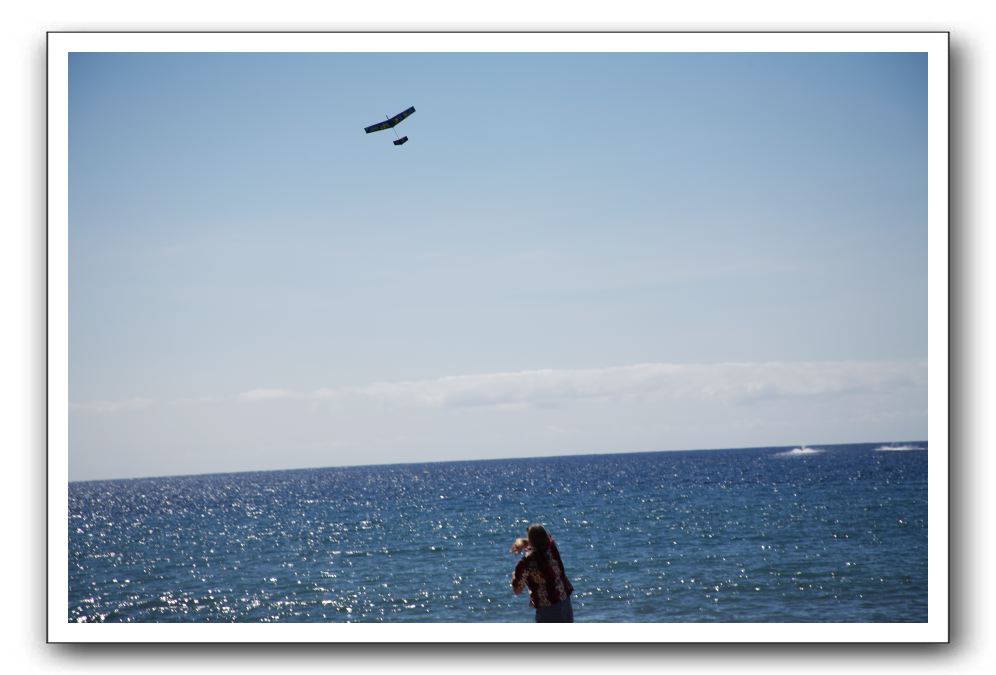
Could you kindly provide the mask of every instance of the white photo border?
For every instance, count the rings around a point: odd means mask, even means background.
[[[48,545],[47,641],[52,642],[227,642],[374,642],[397,643],[420,642],[699,643],[904,643],[949,641],[949,209],[949,34],[940,32],[481,32],[52,32],[48,34],[47,91],[47,192],[48,355],[47,359]],[[836,624],[780,623],[552,624],[389,624],[80,624],[68,622],[68,351],[68,57],[71,52],[341,52],[919,52],[928,54],[928,435],[930,459],[928,470],[928,619],[926,623]]]

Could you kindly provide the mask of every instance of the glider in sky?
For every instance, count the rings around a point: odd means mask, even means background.
[[[388,118],[384,121],[364,128],[365,132],[370,133],[396,127],[402,121],[415,112],[414,106],[409,108],[398,114],[393,117]],[[408,137],[405,136],[393,141],[394,145],[399,146],[408,141]],[[396,129],[395,133],[397,137]]]

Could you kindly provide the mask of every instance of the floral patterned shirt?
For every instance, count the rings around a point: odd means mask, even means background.
[[[573,592],[573,588],[565,573],[563,564],[557,547],[551,537],[546,553],[541,554],[534,551],[524,556],[517,564],[512,577],[513,590],[518,593],[528,586],[530,594],[530,604],[537,609],[548,607],[564,600]]]

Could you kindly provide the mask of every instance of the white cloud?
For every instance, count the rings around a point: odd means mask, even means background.
[[[845,361],[839,362],[765,363],[720,364],[713,366],[696,366],[691,378],[694,383],[693,389],[698,391],[706,398],[728,399],[737,402],[756,402],[770,399],[870,393],[885,393],[920,388],[926,393],[927,365],[925,361],[900,361],[878,362]]]
[[[556,370],[550,369],[451,376],[428,380],[376,383],[359,389],[357,393],[368,398],[402,404],[409,404],[439,408],[522,405],[554,405],[574,400],[589,399],[612,399],[648,393],[666,387],[673,381],[680,367],[669,364],[643,364],[616,368],[573,370]]]
[[[131,398],[115,401],[101,400],[82,402],[70,403],[70,412],[89,414],[107,414],[125,411],[130,411],[142,409],[150,407],[155,404],[154,400],[142,397],[136,396]]]
[[[445,409],[494,407],[499,408],[548,407],[586,400],[620,402],[653,397],[748,404],[778,399],[859,394],[884,394],[915,390],[926,392],[927,368],[926,361],[840,361],[836,362],[794,362],[687,364],[649,363],[596,369],[548,369],[446,376],[432,379],[377,382],[358,387],[324,388],[308,392],[279,388],[256,388],[239,393],[236,400],[248,403],[293,400],[316,403],[338,400],[368,401],[406,407]],[[100,400],[70,403],[71,412],[107,414],[147,408],[157,403],[151,399],[137,396],[117,401]],[[216,396],[182,400],[186,404],[219,401]]]
[[[333,389],[325,388],[312,392],[296,392],[284,389],[256,389],[238,394],[241,401],[262,401],[282,399],[325,401],[336,399],[368,400],[403,406],[438,408],[553,406],[583,400],[621,401],[651,396],[739,403],[753,403],[774,399],[869,393],[885,393],[914,389],[926,390],[926,361],[859,362],[861,361],[830,362],[684,364],[652,363],[597,369],[550,369],[459,375],[430,379],[372,383],[361,387]]]
[[[238,399],[242,401],[266,401],[288,399],[310,398],[305,394],[297,393],[291,390],[275,388],[258,388],[239,393]]]
[[[174,406],[190,406],[202,404],[210,404],[224,402],[230,399],[218,396],[208,396],[204,395],[202,396],[188,397],[173,399],[166,402],[167,405]]]

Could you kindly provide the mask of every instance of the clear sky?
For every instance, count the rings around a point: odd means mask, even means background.
[[[80,54],[70,56],[70,479],[84,479],[399,462],[720,447],[921,439],[927,436],[927,56],[919,54]],[[418,111],[397,129],[411,141],[395,148],[391,130],[368,135],[362,129],[410,106]]]

